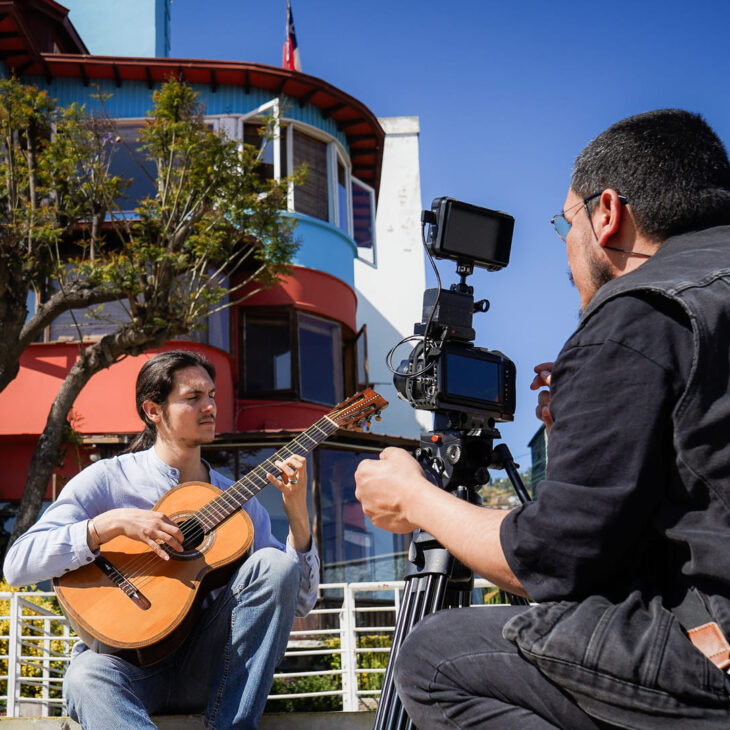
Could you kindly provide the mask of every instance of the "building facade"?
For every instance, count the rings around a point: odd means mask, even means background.
[[[264,174],[283,178],[305,161],[309,171],[303,184],[290,187],[286,215],[296,219],[295,236],[300,242],[291,275],[272,288],[210,317],[205,328],[184,341],[166,343],[163,349],[188,348],[204,352],[218,369],[219,436],[204,452],[213,467],[236,480],[354,392],[371,383],[391,404],[370,432],[339,431],[310,455],[311,499],[315,542],[321,554],[324,582],[402,578],[406,540],[377,529],[367,520],[354,496],[354,470],[361,459],[374,458],[385,445],[411,446],[423,426],[410,406],[398,400],[384,361],[387,351],[419,322],[425,276],[419,225],[421,206],[418,155],[418,120],[412,116],[379,120],[363,103],[325,81],[296,71],[251,63],[168,58],[170,0],[135,0],[129,3],[97,0],[69,0],[70,10],[50,0],[0,0],[0,52],[2,72],[44,89],[62,106],[79,101],[91,112],[100,111],[115,119],[122,144],[113,161],[114,171],[132,178],[130,207],[150,191],[136,139],[151,104],[152,93],[170,76],[184,80],[198,93],[211,128],[241,143],[262,144],[259,130],[267,116],[276,120],[273,140],[262,149]],[[19,375],[0,395],[0,452],[7,466],[0,482],[0,522],[7,536],[25,481],[25,473],[56,391],[78,355],[78,332],[70,314],[50,324],[43,339],[24,352]],[[69,420],[76,436],[48,488],[47,500],[53,500],[68,479],[91,460],[119,452],[142,426],[134,408],[134,383],[140,367],[155,351],[125,360],[93,377],[77,400]],[[124,312],[113,304],[106,307],[104,321],[74,311],[86,341],[102,336]],[[258,496],[271,514],[274,532],[283,540],[288,530],[279,495],[273,488]],[[125,19],[132,4],[136,9],[136,26]],[[144,26],[153,29],[152,36],[127,31]]]

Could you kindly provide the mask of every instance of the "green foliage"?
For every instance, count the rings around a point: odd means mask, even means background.
[[[90,115],[78,103],[59,109],[46,92],[12,78],[0,80],[0,330],[4,340],[17,341],[22,329],[31,342],[41,331],[25,332],[34,322],[27,322],[26,299],[30,291],[82,296],[74,307],[92,306],[115,299],[124,301],[130,321],[122,323],[125,343],[135,339],[142,346],[150,346],[150,339],[170,338],[190,331],[231,292],[231,304],[251,282],[267,287],[288,271],[298,244],[292,239],[293,221],[280,213],[286,209],[288,180],[266,181],[259,173],[259,151],[209,130],[195,92],[183,82],[169,81],[153,94],[153,107],[140,134],[141,151],[154,166],[154,194],[139,203],[132,216],[121,214],[130,181],[110,173],[112,159],[124,143],[117,133],[115,121],[102,114]],[[71,307],[60,296],[53,317]],[[140,164],[139,175],[150,175]]]
[[[338,711],[342,710],[342,674],[323,674],[309,677],[274,679],[270,695],[333,691],[341,694],[307,698],[295,698],[280,700],[269,700],[266,707],[266,712],[301,712]],[[382,649],[382,651],[357,653],[357,669],[379,669],[383,672],[371,673],[357,672],[358,690],[381,690],[389,654],[388,650],[391,644],[391,635],[357,635],[357,647],[363,649]],[[323,662],[319,669],[340,671],[342,667],[339,637],[332,637],[323,641],[323,648],[329,648],[334,652],[317,658]]]
[[[0,391],[17,375],[21,354],[57,316],[70,309],[80,343],[79,356],[57,394],[43,434],[30,465],[14,533],[15,537],[35,522],[44,490],[62,446],[64,423],[78,393],[94,374],[129,355],[137,355],[200,327],[211,313],[236,304],[290,272],[290,263],[298,245],[293,236],[294,219],[284,216],[289,180],[273,181],[260,174],[259,151],[211,131],[204,120],[196,93],[183,82],[169,81],[153,94],[153,104],[140,135],[141,149],[155,172],[140,164],[139,175],[152,175],[155,190],[128,215],[123,195],[130,182],[110,173],[112,161],[122,142],[114,121],[101,114],[91,116],[77,103],[59,110],[45,92],[11,79],[0,81],[0,343]],[[91,319],[105,316],[98,306],[117,300],[121,313],[98,341],[86,342],[75,311],[86,310]],[[33,291],[44,295],[35,315],[29,316],[26,302]]]
[[[491,483],[482,487],[479,493],[485,506],[505,509],[515,506],[514,503],[516,496],[512,483],[508,477],[503,477],[498,479],[494,479]],[[532,469],[529,468],[519,474],[528,492],[532,492]]]

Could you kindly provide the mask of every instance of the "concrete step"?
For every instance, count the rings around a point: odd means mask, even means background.
[[[370,730],[373,725],[375,712],[317,712],[315,713],[280,713],[264,714],[258,730]],[[2,718],[2,730],[81,730],[81,725],[67,717],[26,717],[22,718]],[[159,730],[204,730],[203,718],[198,715],[171,715],[152,717]]]

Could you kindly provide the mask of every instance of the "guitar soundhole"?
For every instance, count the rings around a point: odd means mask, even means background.
[[[202,526],[198,520],[194,518],[189,518],[178,524],[184,536],[183,547],[185,551],[197,551],[203,543],[206,536]]]

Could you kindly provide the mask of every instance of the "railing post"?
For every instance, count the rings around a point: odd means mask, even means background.
[[[42,681],[42,698],[43,714],[47,717],[50,713],[50,682],[51,674],[50,667],[51,643],[53,634],[50,616],[42,619],[43,630]]]
[[[12,593],[10,597],[9,635],[8,658],[7,695],[7,717],[16,717],[18,710],[17,699],[18,693],[19,655],[19,649],[21,645],[18,635],[21,630],[21,623],[19,619],[19,597],[18,593]]]
[[[350,584],[346,584],[344,588],[343,605],[340,614],[340,630],[342,677],[343,711],[353,712],[358,710],[357,681],[357,675],[356,671],[357,665],[355,627],[355,605],[354,596]]]

